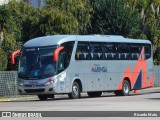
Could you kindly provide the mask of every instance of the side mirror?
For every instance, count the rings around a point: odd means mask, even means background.
[[[65,48],[62,46],[60,47],[59,47],[54,51],[53,55],[53,59],[56,63],[58,60],[59,52]]]
[[[15,57],[16,55],[21,53],[21,51],[19,50],[17,50],[13,52],[11,56],[11,62],[14,66],[15,62]]]

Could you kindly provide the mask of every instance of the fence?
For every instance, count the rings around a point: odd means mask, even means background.
[[[154,69],[154,78],[155,76],[154,81],[154,85],[156,86],[160,86],[160,66],[155,66]]]
[[[14,95],[18,95],[18,90],[17,86],[18,88],[17,83],[18,83],[17,80],[17,76],[18,78],[17,73],[16,71],[0,71],[0,96],[5,96]]]
[[[18,78],[17,71],[0,71],[0,96],[5,96],[14,95],[18,95],[18,80],[17,82]],[[160,86],[160,66],[155,66],[154,68],[155,74],[154,85],[156,86]]]

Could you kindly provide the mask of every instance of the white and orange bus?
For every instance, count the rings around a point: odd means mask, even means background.
[[[24,95],[33,94],[37,94],[40,100],[45,100],[48,98],[53,98],[55,94],[68,94],[70,98],[78,98],[81,96],[80,92],[87,92],[90,97],[96,97],[101,96],[102,92],[110,91],[114,91],[115,95],[120,95],[127,96],[131,90],[135,90],[147,88],[152,87],[154,78],[153,61],[152,49],[151,42],[148,40],[131,39],[120,36],[104,35],[55,35],[51,36],[48,36],[36,38],[28,41],[24,44],[22,49],[17,51],[13,52],[12,57],[12,63],[15,64],[14,58],[16,54],[21,54],[20,56],[18,72],[19,93]]]

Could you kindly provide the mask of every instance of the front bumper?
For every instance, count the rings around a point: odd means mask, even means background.
[[[18,90],[20,95],[28,95],[43,94],[56,94],[57,93],[56,89],[53,85],[49,85],[47,86],[41,87],[33,86],[31,87],[19,86]]]

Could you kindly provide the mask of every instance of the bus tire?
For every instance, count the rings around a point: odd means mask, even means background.
[[[73,82],[72,88],[72,92],[68,94],[69,98],[72,99],[77,99],[81,97],[80,92],[80,88],[78,83],[77,82]]]
[[[50,94],[46,95],[38,95],[38,98],[41,100],[47,100],[47,98],[54,98],[54,94]]]
[[[45,99],[46,101],[48,97],[46,96],[48,95],[38,95],[39,100],[44,101]]]
[[[87,92],[88,96],[91,97],[100,97],[102,93],[103,92]]]
[[[121,91],[117,90],[113,92],[115,93],[114,94],[117,96],[121,96],[121,94],[122,96]]]
[[[131,88],[130,87],[130,83],[126,80],[124,80],[121,93],[123,97],[124,96],[128,96]]]

